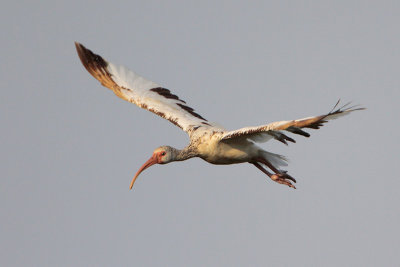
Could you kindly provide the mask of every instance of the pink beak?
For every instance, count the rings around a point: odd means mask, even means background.
[[[142,171],[143,171],[149,167],[159,162],[158,161],[157,155],[153,154],[153,155],[149,160],[145,162],[142,166],[137,172],[132,180],[130,186],[130,188],[131,190],[136,179]]]

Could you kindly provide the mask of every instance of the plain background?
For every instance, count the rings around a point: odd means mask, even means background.
[[[399,165],[400,1],[147,1],[5,1],[0,11],[1,48],[0,143],[1,178],[0,183],[0,262],[2,266],[399,266],[400,226]],[[286,146],[274,141],[262,145],[268,150],[288,156],[291,161],[288,170],[298,181],[296,190],[274,183],[252,165],[213,166],[199,159],[149,168],[139,178],[132,192],[128,190],[130,179],[157,146],[168,144],[182,149],[188,141],[186,134],[169,122],[116,97],[88,74],[77,57],[73,41],[79,41],[112,62],[122,64],[171,90],[208,120],[217,122],[230,129],[322,114],[330,110],[338,98],[364,106],[369,109],[331,122],[307,138],[296,136],[297,143]]]

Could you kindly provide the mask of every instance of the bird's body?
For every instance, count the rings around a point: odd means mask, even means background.
[[[252,158],[258,156],[260,148],[253,143],[247,140],[242,140],[238,142],[230,143],[226,142],[221,142],[221,139],[225,131],[215,131],[206,131],[201,135],[196,135],[191,138],[191,142],[184,150],[189,150],[196,154],[196,156],[201,158],[210,163],[215,164],[231,164],[247,162],[251,161]]]
[[[189,134],[190,143],[181,150],[166,146],[158,147],[153,153],[152,157],[139,169],[131,183],[131,188],[138,175],[145,169],[156,163],[165,164],[174,161],[180,161],[195,157],[199,157],[212,164],[232,164],[249,162],[254,165],[276,182],[295,188],[292,183],[296,180],[278,167],[287,166],[286,157],[268,152],[255,144],[275,139],[285,144],[296,141],[282,131],[309,137],[308,133],[302,129],[306,128],[317,129],[329,120],[348,114],[353,111],[363,109],[344,106],[337,109],[338,102],[332,111],[326,114],[297,120],[281,121],[254,127],[247,127],[232,131],[228,131],[215,124],[208,121],[196,112],[177,96],[159,85],[140,76],[124,67],[112,64],[92,52],[79,43],[75,43],[80,59],[87,70],[105,86],[112,90],[117,96],[138,106],[148,110],[168,120]],[[269,168],[273,173],[268,172],[265,168]]]
[[[210,138],[209,142],[203,142],[199,145],[198,149],[199,153],[199,157],[210,163],[215,164],[235,164],[240,163],[249,162],[255,157],[259,155],[259,151],[257,146],[248,141],[244,141],[230,144],[224,143],[219,140],[218,136]]]

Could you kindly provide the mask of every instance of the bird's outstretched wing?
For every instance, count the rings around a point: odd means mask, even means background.
[[[294,142],[296,141],[282,132],[284,131],[308,137],[311,135],[304,131],[303,128],[318,129],[326,122],[348,114],[354,111],[365,109],[355,106],[349,106],[349,103],[337,109],[340,99],[328,114],[289,121],[280,121],[271,123],[266,125],[242,128],[237,130],[226,132],[222,137],[221,142],[227,142],[235,140],[239,138],[245,138],[255,142],[266,142],[273,138],[287,145],[287,141]]]
[[[140,107],[148,110],[168,120],[188,133],[195,127],[203,126],[208,127],[212,125],[207,120],[197,113],[182,100],[167,89],[157,84],[142,77],[122,66],[115,65],[107,61],[100,56],[94,53],[79,43],[75,42],[77,51],[82,63],[91,75],[101,82],[102,85],[110,89],[119,97],[135,104]]]

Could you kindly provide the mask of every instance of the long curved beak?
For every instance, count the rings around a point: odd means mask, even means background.
[[[158,163],[157,156],[155,155],[153,155],[149,160],[145,162],[142,166],[137,172],[132,180],[130,186],[130,188],[131,190],[136,179],[142,171],[143,171],[149,167],[157,163]]]

